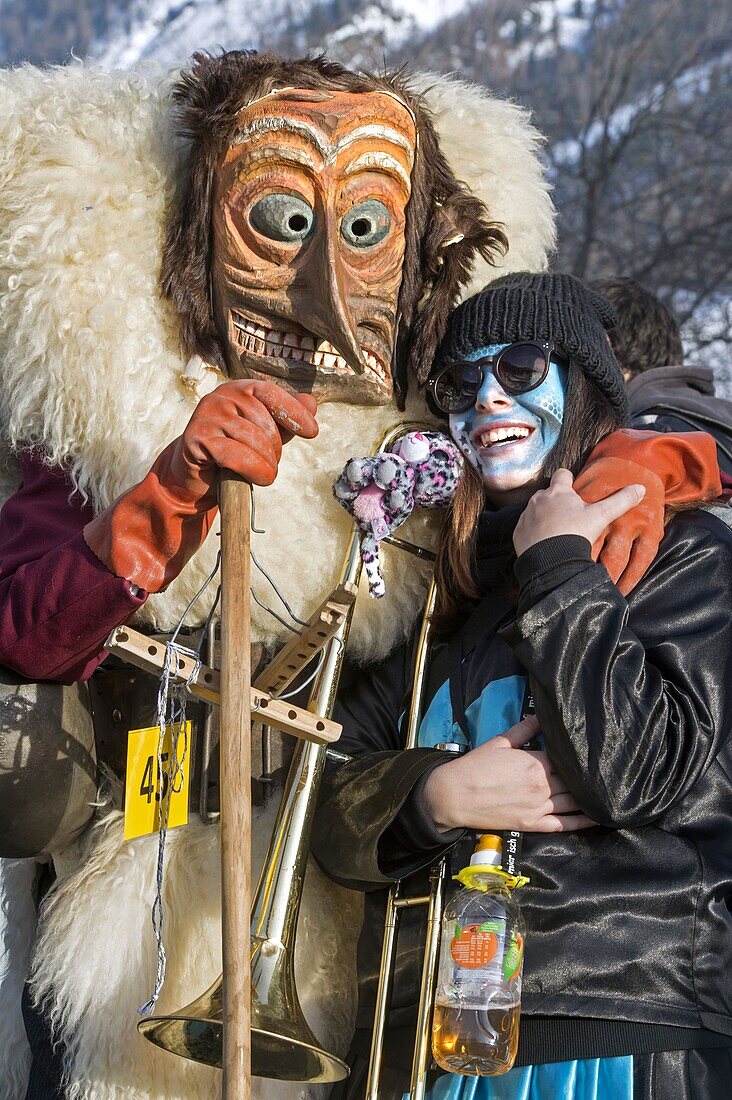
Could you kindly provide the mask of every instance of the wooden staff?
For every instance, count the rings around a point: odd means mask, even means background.
[[[251,876],[251,731],[250,702],[251,673],[250,586],[250,530],[251,498],[249,485],[235,475],[223,471],[220,484],[221,536],[221,661],[220,758],[223,992],[223,1100],[251,1100],[251,1053],[250,1030],[251,1003],[250,936]]]

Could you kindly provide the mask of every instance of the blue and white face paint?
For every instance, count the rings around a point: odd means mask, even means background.
[[[491,369],[486,369],[475,403],[467,411],[451,415],[449,421],[451,434],[466,458],[482,475],[489,497],[499,503],[503,501],[504,494],[533,485],[540,475],[546,461],[557,442],[563,420],[566,388],[566,370],[552,359],[547,376],[540,386],[522,395],[511,396],[505,392]],[[477,348],[464,358],[472,361],[496,355],[507,343]]]

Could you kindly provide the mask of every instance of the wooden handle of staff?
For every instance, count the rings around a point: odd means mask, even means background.
[[[223,1100],[251,1100],[251,1054],[250,1031],[251,1003],[250,933],[251,879],[251,732],[250,728],[251,644],[250,617],[250,526],[251,504],[250,485],[231,473],[222,472],[220,484],[221,532],[221,654],[220,767],[222,894],[223,1004]]]

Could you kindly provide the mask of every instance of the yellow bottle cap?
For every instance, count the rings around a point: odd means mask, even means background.
[[[486,851],[494,851],[502,854],[502,842],[499,836],[492,834],[482,834],[479,838],[475,849],[475,853]]]
[[[494,834],[482,834],[479,838],[468,867],[462,869],[454,878],[467,887],[483,890],[487,890],[491,875],[499,879],[510,889],[520,888],[530,880],[526,877],[509,875],[501,866],[502,852],[502,841],[500,837]]]
[[[490,887],[491,878],[499,880],[509,889],[517,889],[531,881],[525,876],[512,876],[499,867],[487,865],[472,865],[462,869],[458,874],[453,876],[453,880],[459,882],[466,887],[483,891],[487,891]]]
[[[500,837],[494,834],[482,834],[478,839],[478,841],[470,860],[470,865],[487,865],[500,868],[502,861],[502,842]]]

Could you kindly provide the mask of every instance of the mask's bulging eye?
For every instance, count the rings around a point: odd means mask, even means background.
[[[391,216],[386,206],[378,200],[366,200],[352,208],[341,220],[341,234],[349,245],[359,248],[371,247],[384,239],[391,228]]]
[[[293,195],[280,193],[271,193],[258,201],[250,210],[249,219],[253,227],[261,234],[273,240],[289,243],[296,243],[305,239],[311,233],[314,223],[314,212],[304,200]]]

